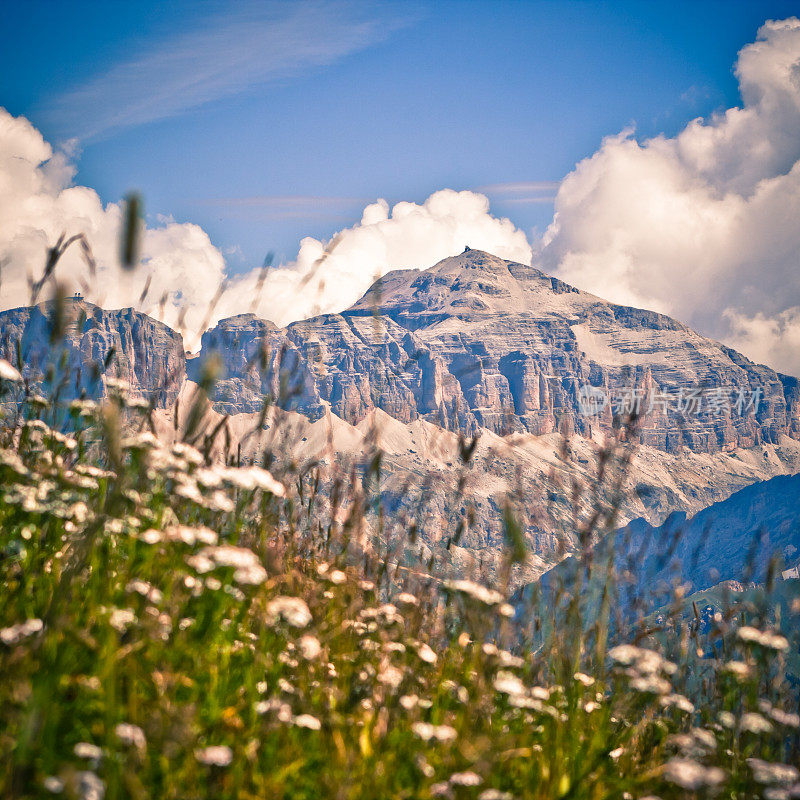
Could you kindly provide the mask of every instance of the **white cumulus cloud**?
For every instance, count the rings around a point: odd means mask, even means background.
[[[71,291],[81,289],[90,300],[109,308],[136,306],[184,332],[189,347],[196,347],[203,326],[226,316],[252,311],[281,325],[319,313],[340,311],[358,300],[376,278],[395,268],[425,268],[470,246],[529,263],[532,251],[526,238],[509,220],[492,217],[487,197],[472,192],[438,191],[421,204],[400,201],[391,208],[384,199],[367,206],[359,223],[334,235],[330,241],[303,238],[295,261],[268,271],[260,286],[261,269],[228,279],[224,257],[198,225],[165,220],[145,230],[142,242],[142,265],[130,272],[119,266],[119,236],[123,210],[117,203],[104,205],[94,189],[72,185],[75,170],[66,154],[55,152],[29,121],[0,109],[0,309],[26,305],[31,300],[30,283],[41,275],[48,247],[62,235],[85,234],[97,262],[97,275],[91,278],[79,247],[70,248],[56,268],[55,276]],[[147,297],[140,306],[139,298],[148,285]],[[216,298],[223,282],[226,292]]]
[[[394,269],[422,269],[461,251],[467,246],[488,251],[505,258],[530,264],[532,252],[526,236],[507,219],[497,219],[490,214],[488,199],[483,195],[468,191],[441,190],[431,195],[424,203],[400,202],[391,207],[384,199],[365,207],[360,223],[339,232],[328,243],[309,237],[302,239],[297,259],[286,267],[271,271],[254,307],[258,314],[282,324],[322,313],[339,312],[359,299],[375,279]],[[233,282],[219,305],[230,313],[248,310],[257,289],[258,274],[254,271]]]
[[[800,19],[765,22],[755,41],[741,49],[735,69],[743,104],[707,119],[694,119],[674,138],[658,136],[639,143],[630,130],[607,138],[597,152],[580,163],[563,181],[556,196],[554,220],[536,249],[543,266],[571,283],[614,301],[663,311],[743,350],[749,356],[787,372],[800,373],[800,239]]]
[[[69,291],[80,290],[99,304],[110,308],[136,305],[149,280],[148,309],[156,305],[155,315],[176,326],[185,308],[186,324],[190,329],[199,325],[205,308],[224,275],[225,261],[200,226],[165,221],[159,227],[146,229],[142,242],[142,267],[130,272],[119,266],[119,234],[123,212],[118,204],[103,204],[97,193],[88,187],[71,185],[75,170],[64,153],[56,153],[30,122],[0,109],[0,304],[4,309],[28,304],[31,297],[30,282],[41,277],[48,248],[62,235],[84,234],[92,249],[97,265],[97,275],[91,276],[78,246],[69,248],[56,268],[55,276]]]

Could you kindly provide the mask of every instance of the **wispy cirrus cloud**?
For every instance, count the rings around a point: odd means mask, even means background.
[[[515,182],[498,183],[481,186],[475,190],[492,197],[499,199],[506,203],[527,204],[553,204],[560,183],[556,181],[519,181]]]
[[[252,220],[265,220],[327,218],[334,219],[343,217],[354,208],[361,209],[365,203],[372,202],[374,198],[310,195],[259,195],[246,197],[209,198],[193,201],[196,205],[216,208],[221,217],[236,218]]]
[[[393,32],[415,21],[418,13],[407,4],[367,4],[359,0],[293,0],[289,2],[275,2],[216,5],[192,27],[144,45],[137,56],[113,65],[90,81],[54,99],[48,111],[69,135],[84,140],[103,138],[112,132],[168,118],[220,99],[233,96],[262,85],[332,63],[348,55],[379,43]]]

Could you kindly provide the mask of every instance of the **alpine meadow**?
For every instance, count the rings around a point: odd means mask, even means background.
[[[800,21],[787,2],[692,3],[320,0],[57,5],[35,0],[5,8],[0,58],[0,797],[24,800],[323,800],[675,800],[687,798],[800,798]]]

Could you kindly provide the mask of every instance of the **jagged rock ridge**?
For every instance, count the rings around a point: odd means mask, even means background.
[[[186,377],[184,348],[181,336],[165,325],[130,308],[108,311],[81,299],[71,298],[64,305],[63,335],[54,337],[53,330],[63,324],[56,320],[52,302],[0,312],[0,356],[16,364],[18,346],[25,376],[39,389],[57,388],[61,399],[70,399],[84,395],[95,398],[104,395],[106,379],[113,377],[127,382],[133,394],[162,406],[174,401]]]
[[[652,609],[674,600],[675,586],[680,586],[686,594],[711,587],[725,581],[763,583],[768,580],[772,560],[777,567],[795,565],[800,557],[800,474],[779,476],[752,484],[690,516],[683,512],[674,512],[660,526],[653,526],[643,519],[637,519],[596,544],[592,557],[596,582],[604,580],[608,559],[613,551],[617,574],[623,576],[620,589],[624,607],[630,607],[634,599],[645,600]],[[558,592],[559,587],[575,585],[576,578],[582,569],[579,558],[573,556],[565,559],[541,576],[540,585],[545,592]],[[527,594],[523,589],[517,598],[522,601]],[[773,577],[780,579],[780,570]]]
[[[244,430],[260,424],[265,399],[274,398],[283,409],[299,411],[310,426],[331,422],[338,442],[332,453],[313,456],[346,462],[363,455],[362,430],[377,419],[383,432],[379,442],[387,452],[380,490],[389,510],[408,504],[409,481],[436,476],[437,490],[429,493],[424,539],[434,545],[465,511],[465,498],[455,495],[458,438],[453,431],[482,433],[470,467],[469,501],[474,503],[474,523],[451,553],[465,565],[475,560],[501,562],[504,544],[503,509],[505,494],[516,492],[531,505],[550,506],[546,514],[530,514],[521,520],[533,555],[514,581],[533,578],[576,546],[569,493],[546,500],[552,475],[567,471],[591,486],[600,432],[613,424],[608,409],[601,418],[581,416],[575,389],[586,383],[610,391],[633,384],[645,388],[699,385],[762,388],[765,395],[758,412],[717,417],[655,415],[646,420],[642,445],[636,452],[619,517],[622,522],[641,516],[658,525],[675,509],[694,512],[753,481],[800,468],[797,381],[760,365],[662,315],[615,305],[575,289],[535,269],[471,250],[422,272],[406,270],[389,274],[343,314],[324,315],[280,329],[249,314],[224,320],[203,336],[201,353],[187,361],[180,335],[135,310],[105,311],[80,300],[67,302],[67,338],[59,350],[51,347],[52,306],[0,312],[0,355],[16,363],[16,344],[19,340],[26,377],[37,383],[64,355],[66,362],[61,397],[104,395],[107,377],[121,377],[169,417],[173,402],[217,358],[224,370],[215,390],[213,428],[228,414],[232,442],[246,441]],[[572,439],[573,463],[561,461],[558,430],[583,434]],[[315,427],[292,446],[297,455],[322,432]]]
[[[797,380],[775,372],[661,314],[615,305],[576,289],[529,266],[508,261],[470,249],[425,271],[403,270],[390,273],[374,285],[361,300],[343,313],[323,315],[282,329],[248,314],[224,320],[203,336],[200,357],[188,366],[193,378],[214,353],[222,359],[225,375],[214,398],[218,409],[230,413],[258,410],[267,396],[314,419],[328,409],[355,425],[376,407],[405,423],[422,418],[449,429],[471,433],[484,428],[502,435],[518,430],[541,435],[558,429],[590,436],[597,428],[609,430],[614,422],[610,405],[596,418],[581,414],[579,391],[585,386],[599,387],[608,397],[637,391],[644,405],[658,392],[718,389],[752,399],[758,391],[757,410],[732,407],[712,415],[656,406],[643,422],[642,441],[672,452],[684,446],[701,453],[779,441],[781,434],[800,439],[800,393]]]

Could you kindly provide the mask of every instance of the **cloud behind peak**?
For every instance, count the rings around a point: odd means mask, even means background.
[[[800,109],[800,19],[765,22],[755,41],[741,49],[735,69],[740,85],[742,104],[706,119],[693,119],[674,137],[659,136],[639,142],[630,130],[606,138],[598,151],[579,163],[561,184],[555,200],[555,217],[538,248],[544,267],[577,286],[616,301],[666,312],[784,371],[800,374],[800,352],[793,345],[800,331]]]

